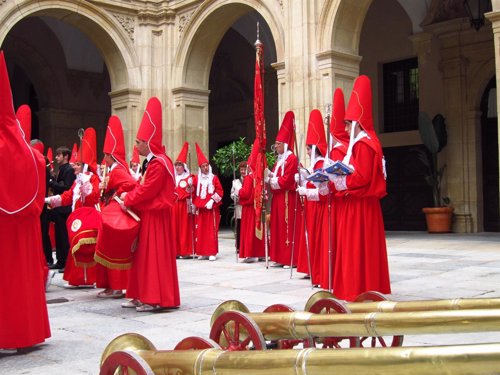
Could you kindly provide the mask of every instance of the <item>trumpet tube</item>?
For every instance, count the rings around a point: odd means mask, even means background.
[[[500,309],[500,298],[493,298],[489,299],[483,298],[469,299],[457,298],[455,299],[433,300],[403,301],[389,301],[389,300],[373,302],[356,302],[346,303],[346,306],[354,313],[379,312],[402,312],[421,311],[444,310],[488,309]]]
[[[318,375],[328,373],[339,375],[370,375],[374,374],[439,375],[475,375],[498,374],[500,366],[500,343],[445,346],[381,348],[338,350],[329,350],[312,348],[296,350],[266,351],[237,351],[233,352],[216,349],[173,351],[159,351],[152,348],[148,350],[127,348],[129,350],[110,352],[107,347],[108,356],[103,359],[100,375],[112,375],[119,366],[129,366],[131,357],[143,374],[161,374],[206,375],[211,374],[228,375]]]
[[[380,313],[376,312],[366,313],[338,314],[316,314],[304,312],[266,313],[250,313],[244,314],[254,320],[267,340],[288,339],[304,339],[310,337],[337,337],[364,336],[377,337],[381,336],[430,334],[480,332],[493,331],[500,331],[500,309],[491,309],[487,310],[473,310],[439,311]]]

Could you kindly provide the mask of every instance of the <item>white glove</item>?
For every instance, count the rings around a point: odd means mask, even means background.
[[[46,204],[50,204],[50,198],[49,197],[45,197],[44,199],[44,203]]]
[[[318,189],[307,189],[306,196],[308,201],[319,201],[319,193]]]
[[[93,190],[93,185],[88,181],[83,183],[82,183],[80,187],[80,192],[82,197],[85,197],[91,194]]]
[[[211,199],[206,203],[205,208],[210,210],[211,209],[213,208],[214,201]]]
[[[336,191],[342,191],[347,190],[346,180],[346,176],[335,176],[335,178],[331,181],[334,183]]]
[[[269,182],[271,187],[272,188],[276,190],[276,189],[280,189],[280,187],[278,181],[278,177],[272,177]]]
[[[298,183],[299,181],[299,174],[297,173],[295,173],[294,176],[295,183]]]
[[[301,168],[303,167],[299,168],[300,176],[301,174],[301,179],[302,181],[306,179],[309,175],[309,171],[305,168]]]
[[[296,189],[297,193],[301,196],[307,196],[307,191],[308,189],[302,186],[301,186]]]
[[[271,178],[274,177],[273,171],[272,173],[267,167],[264,171],[264,181],[265,183],[269,183]]]
[[[319,184],[318,188],[318,192],[319,194],[324,196],[329,194],[330,193],[329,189],[328,184],[327,182],[323,182]]]
[[[192,177],[189,177],[187,181],[189,186],[192,186],[193,185],[193,181]]]

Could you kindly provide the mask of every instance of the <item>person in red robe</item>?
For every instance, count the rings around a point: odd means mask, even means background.
[[[42,265],[45,261],[42,252],[40,217],[44,203],[45,183],[45,162],[43,156],[30,146],[24,135],[20,125],[15,116],[11,90],[3,51],[0,51],[0,162],[2,166],[0,170],[0,229],[0,285],[2,285],[2,302],[0,306],[0,349],[21,349],[41,343],[51,336],[45,295],[44,274]],[[22,182],[12,189],[12,176],[22,176]]]
[[[96,141],[96,133],[94,128],[87,128],[84,133],[81,146],[79,150],[77,159],[73,163],[73,168],[76,178],[70,189],[59,195],[54,195],[44,199],[52,208],[59,207],[71,206],[74,214],[79,209],[85,207],[95,210],[95,206],[99,201],[99,179],[96,174],[97,166]],[[92,261],[84,264],[77,264],[75,250],[83,251],[82,244],[88,245],[88,252],[95,252],[96,230],[84,235],[76,241],[70,241],[70,250],[63,277],[69,283],[64,287],[93,287],[96,281],[95,266],[95,262]],[[80,225],[72,226],[72,216],[70,215],[67,222],[68,232],[69,236],[75,238],[81,228]],[[92,211],[88,211],[93,213],[91,220],[93,225],[97,230],[99,213]]]
[[[272,194],[270,217],[270,241],[269,256],[271,260],[276,262],[270,266],[287,268],[296,266],[297,262],[298,251],[301,230],[303,230],[302,223],[302,212],[296,191],[297,186],[295,180],[295,175],[298,171],[298,158],[293,154],[294,140],[294,113],[290,111],[286,113],[276,138],[275,147],[277,154],[277,160],[271,172],[267,173],[266,181],[270,186]]]
[[[327,205],[330,231],[327,235],[327,245],[325,251],[322,255],[322,267],[320,285],[322,289],[332,290],[335,255],[336,251],[337,225],[339,223],[340,209],[342,206],[342,192],[337,192],[333,184],[329,181],[328,186],[330,193],[327,198]],[[344,121],[345,113],[345,104],[344,95],[342,89],[338,88],[334,91],[333,104],[333,109],[330,121],[330,132],[331,140],[329,141],[330,145],[329,158],[326,162],[342,161],[346,154],[349,137],[345,130],[345,125]]]
[[[327,208],[329,191],[326,183],[321,184],[308,181],[302,175],[300,180],[300,185],[297,191],[302,198],[304,203],[304,224],[305,230],[300,233],[304,236],[300,242],[297,270],[310,276],[313,285],[319,285],[321,277],[322,254],[325,252],[328,244],[328,212]],[[327,152],[327,146],[322,115],[319,110],[313,109],[310,114],[306,140],[307,153],[310,158],[310,166],[307,171],[310,176],[315,171],[323,169],[324,163],[324,156]]]
[[[110,170],[102,182],[99,184],[100,194],[103,199],[106,206],[110,204],[118,204],[113,199],[114,196],[120,196],[121,193],[132,190],[136,186],[136,181],[131,175],[125,159],[125,145],[123,129],[120,120],[117,116],[111,116],[109,120],[103,147],[104,159],[106,166]],[[120,298],[124,297],[123,290],[127,289],[129,269],[131,265],[131,260],[127,265],[122,262],[117,262],[116,249],[109,249],[96,247],[96,287],[105,289],[98,293],[96,297],[103,298]],[[98,236],[107,236],[105,232],[110,227],[106,226],[100,226]],[[123,249],[124,255],[131,259],[131,250]],[[116,239],[112,246],[122,246],[120,239]],[[97,244],[103,243],[98,239]]]
[[[132,157],[129,164],[129,171],[133,178],[137,181],[140,179],[141,175],[141,168],[139,154],[137,150],[137,148],[134,144],[133,150]]]
[[[380,199],[386,195],[386,185],[384,159],[381,145],[374,130],[372,114],[372,96],[370,80],[367,76],[361,76],[356,79],[345,116],[346,130],[350,135],[350,143],[343,163],[351,165],[354,170],[352,174],[332,177],[335,189],[342,193],[340,215],[337,230],[337,245],[333,283],[333,292],[339,298],[353,302],[359,294],[368,291],[378,291],[386,294],[391,292],[384,226],[380,203]]]
[[[212,169],[207,159],[201,150],[198,144],[195,143],[199,168],[198,176],[194,176],[193,186],[196,186],[195,195],[193,203],[196,208],[195,223],[195,251],[199,259],[207,259],[215,262],[218,251],[218,232],[220,220],[220,212],[219,207],[222,203],[223,189],[218,177],[212,173]]]
[[[159,310],[165,308],[177,308],[180,304],[180,297],[177,270],[175,244],[173,228],[174,222],[173,208],[175,201],[175,175],[173,163],[163,151],[162,142],[162,113],[161,104],[158,98],[154,97],[149,99],[148,103],[136,136],[136,144],[139,154],[146,157],[143,169],[143,175],[140,181],[132,191],[122,193],[120,197],[125,207],[130,207],[140,215],[141,221],[138,238],[138,244],[134,254],[127,289],[126,296],[132,300],[122,303],[122,307],[134,307],[140,312]]]
[[[245,165],[244,169],[240,168],[241,175],[243,176],[243,183],[241,188],[237,193],[239,203],[242,207],[240,242],[239,258],[244,260],[245,263],[251,263],[265,257],[265,247],[264,239],[257,239],[255,227],[256,215],[254,203],[254,192],[255,194],[253,171],[256,161],[256,155],[259,148],[256,141],[253,146],[251,154]]]
[[[185,142],[174,164],[175,168],[176,191],[177,197],[174,208],[175,225],[176,255],[183,259],[189,259],[193,258],[194,216],[192,212],[193,182],[193,178],[186,163],[189,146],[188,142]]]

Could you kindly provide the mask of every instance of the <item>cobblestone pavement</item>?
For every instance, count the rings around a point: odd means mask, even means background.
[[[272,268],[266,269],[263,262],[249,264],[236,262],[232,232],[222,232],[220,236],[220,252],[216,262],[182,259],[178,260],[178,267],[182,304],[180,309],[156,313],[139,313],[132,309],[121,308],[120,304],[123,300],[96,299],[97,289],[64,290],[61,275],[57,274],[47,296],[52,335],[45,343],[20,354],[0,350],[0,374],[74,375],[87,374],[98,374],[101,354],[108,343],[117,336],[129,332],[136,332],[148,338],[159,349],[172,349],[180,340],[189,336],[209,337],[211,315],[221,302],[231,299],[242,301],[251,311],[261,311],[271,304],[284,303],[302,311],[307,300],[318,289],[312,289],[309,282],[296,273],[290,279],[290,270]],[[435,235],[419,232],[404,233],[389,232],[387,238],[393,295],[389,296],[392,300],[401,300],[500,297],[500,234],[457,234]],[[484,342],[500,342],[500,332],[485,333],[413,336],[405,336],[405,345],[439,345]]]

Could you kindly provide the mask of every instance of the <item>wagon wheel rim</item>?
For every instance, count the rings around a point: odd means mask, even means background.
[[[392,336],[392,339],[388,346],[384,337],[373,337],[369,340],[367,339],[371,337],[360,337],[360,344],[363,348],[368,341],[370,347],[375,347],[379,346],[384,347],[397,347],[402,346],[404,337],[403,335]],[[381,293],[377,291],[368,291],[363,293],[356,297],[355,302],[363,303],[364,302],[370,302],[385,301],[389,299]]]
[[[318,299],[310,308],[309,312],[317,314],[333,314],[337,313],[344,314],[350,314],[351,310],[342,302],[334,298],[326,298],[322,299]],[[331,337],[313,338],[313,346],[316,346],[316,344],[321,344],[323,348],[342,349],[341,342],[347,340],[349,343],[349,347],[360,347],[360,341],[358,337],[352,336],[348,337]]]
[[[223,313],[217,318],[212,326],[210,333],[210,338],[220,345],[223,350],[233,351],[254,350],[266,350],[266,345],[265,340],[261,331],[255,321],[245,314],[237,311],[228,311]]]
[[[100,370],[100,375],[155,375],[148,363],[137,354],[131,351],[126,350],[124,351],[118,351],[109,355],[103,363]]]
[[[210,326],[213,326],[215,321],[216,321],[219,316],[228,311],[237,311],[245,313],[249,313],[250,312],[248,308],[241,302],[237,300],[227,300],[219,305],[214,311],[211,318]]]
[[[272,340],[267,344],[268,348],[285,349],[292,349],[296,346],[304,342],[304,340],[282,339]],[[293,312],[296,310],[292,307],[284,304],[274,304],[269,306],[262,311],[265,313],[270,313],[289,312]]]
[[[181,340],[174,348],[174,350],[200,350],[213,348],[220,349],[220,346],[215,341],[211,339],[194,336],[190,336]]]
[[[335,298],[335,296],[329,291],[324,290],[320,290],[311,295],[306,303],[305,308],[304,306],[304,311],[310,311],[311,306],[316,302],[319,300],[327,298]]]

